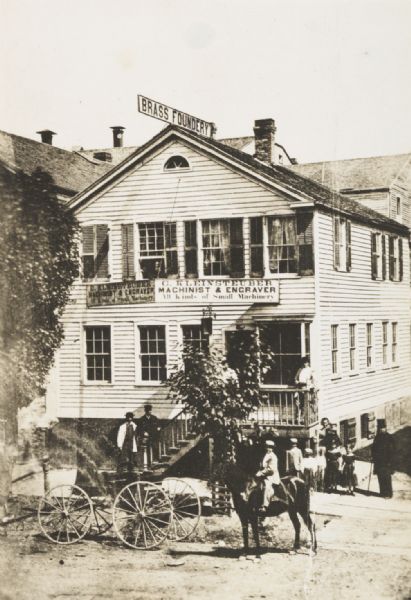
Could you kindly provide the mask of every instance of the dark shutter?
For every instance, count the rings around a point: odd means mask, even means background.
[[[250,275],[253,277],[263,277],[264,273],[263,256],[263,217],[250,217]]]
[[[176,225],[175,221],[170,223],[165,223],[165,232],[166,272],[167,276],[177,276],[178,274],[177,242],[176,231]]]
[[[347,446],[351,445],[355,445],[356,439],[356,419],[352,418],[340,422],[340,434],[343,445]]]
[[[230,262],[229,264],[230,276],[239,278],[244,277],[244,254],[243,231],[243,218],[235,218],[229,220],[230,236]]]
[[[346,225],[346,270],[351,272],[351,222],[348,220],[345,221]]]
[[[188,278],[194,278],[198,277],[197,254],[198,253],[197,246],[197,221],[187,221],[184,223],[185,229],[185,276]]]
[[[95,226],[96,230],[96,247],[95,270],[95,275],[97,278],[104,279],[108,278],[109,275],[108,270],[108,253],[109,249],[108,230],[108,226],[104,224],[99,224]]]
[[[386,262],[387,264],[386,255],[386,237],[383,233],[381,236],[381,241],[382,261],[382,279],[385,280],[386,278]]]
[[[371,233],[371,275],[373,280],[377,279],[378,274],[377,253],[377,234],[372,232]]]
[[[395,239],[393,236],[389,236],[388,240],[389,242],[389,278],[392,282],[393,281],[395,277]]]
[[[133,224],[122,224],[122,274],[123,280],[134,279],[135,274],[134,257],[134,228]]]
[[[312,275],[314,272],[313,249],[313,217],[312,213],[297,213],[296,217],[297,225],[297,237],[299,261],[299,275]]]
[[[399,281],[403,281],[403,251],[402,238],[398,238],[398,251],[399,271]]]
[[[84,279],[90,279],[94,278],[94,226],[81,226],[82,238],[82,273]]]
[[[340,249],[339,245],[340,241],[340,220],[338,216],[334,216],[333,221],[334,241],[333,239],[334,247],[334,268],[338,270],[340,267]]]

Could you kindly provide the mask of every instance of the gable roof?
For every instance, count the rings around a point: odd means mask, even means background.
[[[295,172],[310,178],[337,191],[383,189],[388,189],[395,183],[405,183],[411,186],[411,153],[395,155],[352,159],[302,164],[294,165],[290,167]]]
[[[97,181],[70,201],[69,205],[74,209],[79,207],[114,183],[118,178],[123,176],[131,169],[139,164],[164,144],[179,140],[219,161],[266,186],[286,194],[293,200],[305,204],[309,203],[326,209],[333,210],[367,223],[380,226],[404,233],[408,231],[407,227],[349,198],[343,196],[331,189],[297,173],[289,167],[262,163],[250,155],[214,139],[201,136],[195,133],[178,127],[174,125],[169,125],[104,176]]]
[[[67,151],[57,147],[5,132],[0,130],[0,161],[11,169],[21,171],[26,174],[31,175],[36,169],[40,168],[48,173],[52,178],[56,187],[65,195],[72,196],[88,186],[102,175],[112,168],[109,164],[90,160],[74,152]]]
[[[112,161],[105,163],[113,166],[118,164],[138,149],[138,146],[131,146],[125,147],[115,147],[92,149],[82,149],[78,151],[78,154],[91,159],[96,160],[100,160],[93,157],[97,153],[107,153],[111,155]]]

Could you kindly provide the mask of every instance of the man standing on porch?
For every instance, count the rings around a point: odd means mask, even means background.
[[[117,445],[120,451],[119,470],[125,469],[130,473],[134,471],[137,465],[137,450],[136,429],[136,425],[133,420],[134,416],[132,412],[127,412],[125,416],[126,421],[121,425],[120,425],[117,436]]]

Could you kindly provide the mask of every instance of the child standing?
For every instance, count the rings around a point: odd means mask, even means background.
[[[343,464],[343,480],[345,485],[347,489],[348,494],[354,495],[354,489],[356,484],[355,465],[355,456],[353,452],[352,447],[348,446],[346,454],[342,456]]]

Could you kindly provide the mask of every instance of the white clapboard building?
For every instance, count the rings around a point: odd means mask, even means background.
[[[260,382],[265,401],[255,418],[276,428],[280,434],[315,437],[322,416],[338,423],[344,440],[361,446],[373,431],[375,418],[395,413],[410,396],[410,348],[408,227],[280,164],[273,164],[274,122],[269,119],[256,122],[255,157],[222,142],[170,125],[69,202],[81,226],[82,277],[75,283],[64,316],[65,338],[54,365],[47,396],[47,411],[59,417],[61,428],[87,422],[96,436],[129,411],[141,416],[144,403],[151,402],[155,414],[165,422],[174,420],[180,408],[170,403],[163,381],[180,356],[183,340],[206,345],[200,319],[210,311],[214,316],[210,342],[227,351],[238,335],[245,336],[250,329],[259,329],[276,356],[275,366]],[[303,408],[296,406],[295,375],[303,356],[309,356],[318,390],[317,395],[306,394]]]

